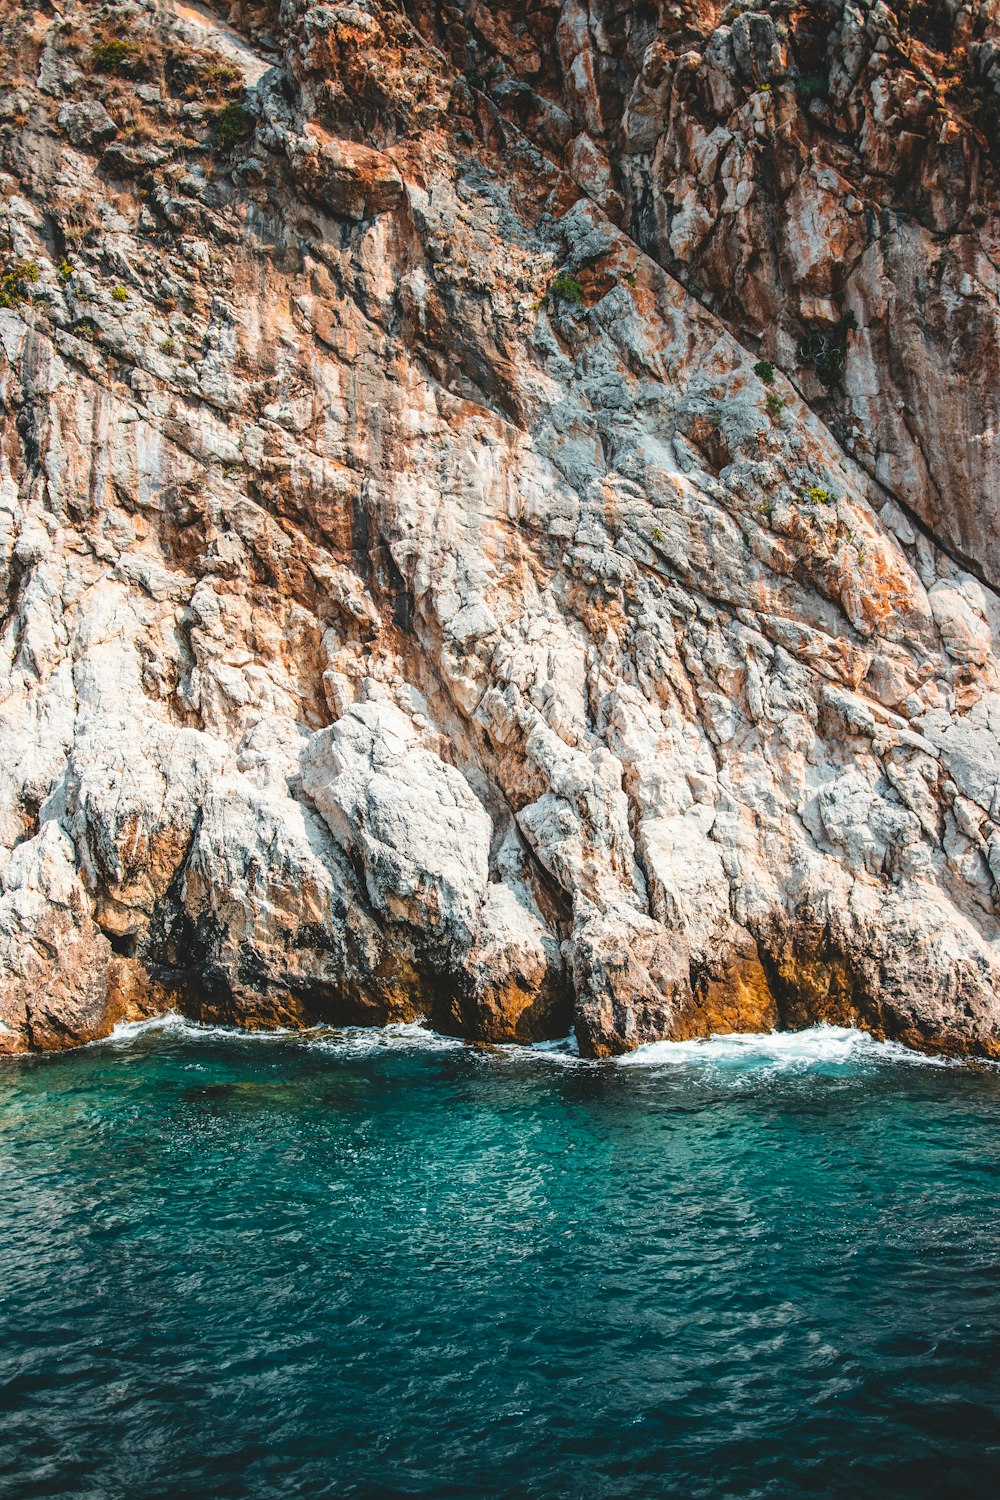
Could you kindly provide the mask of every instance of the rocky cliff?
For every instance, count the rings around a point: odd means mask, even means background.
[[[4,0],[0,105],[0,518],[0,1050],[60,1047],[105,1034],[120,1019],[176,1008],[201,1018],[263,1026],[412,1019],[488,1041],[577,1033],[583,1051],[598,1056],[653,1039],[834,1020],[951,1052],[1000,1053],[999,354],[1000,4],[846,2],[738,5],[559,0],[241,4],[224,13],[187,2],[23,8]]]

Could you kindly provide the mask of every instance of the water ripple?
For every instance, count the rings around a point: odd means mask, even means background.
[[[0,1069],[0,1486],[4,1497],[339,1497],[453,1496],[479,1500],[665,1500],[669,1497],[956,1496],[989,1493],[1000,1478],[1000,1265],[995,1228],[1000,1207],[1000,1079],[994,1071],[946,1065],[841,1028],[650,1046],[610,1064],[581,1061],[572,1040],[531,1048],[474,1049],[419,1027],[247,1035],[173,1019],[129,1027],[77,1054],[16,1060]]]

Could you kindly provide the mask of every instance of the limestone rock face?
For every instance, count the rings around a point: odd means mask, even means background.
[[[1000,444],[1000,327],[996,204],[1000,102],[1000,10],[994,1],[935,0],[917,7],[886,0],[831,0],[821,5],[794,4],[621,6],[609,0],[574,0],[546,9],[554,35],[553,66],[539,91],[556,90],[575,130],[586,130],[589,156],[613,163],[609,190],[624,207],[616,217],[640,245],[728,324],[749,349],[785,370],[855,459],[974,571],[995,581],[1000,571]],[[517,60],[500,45],[488,86],[498,105]],[[601,191],[575,173],[585,192],[600,203]],[[470,41],[478,24],[478,7],[468,5]]]
[[[375,911],[459,940],[472,930],[488,883],[491,819],[463,776],[431,750],[421,747],[411,721],[393,706],[374,703],[353,707],[330,729],[315,735],[304,750],[303,790],[316,805],[340,845],[360,863],[369,900]]]
[[[988,124],[1000,114],[996,7],[930,6],[922,31],[891,4],[833,4],[821,29],[812,8],[623,7],[573,0],[536,6],[269,3],[214,10],[133,0],[112,10],[76,3],[59,15],[0,5],[7,75],[0,108],[0,1050],[65,1046],[106,1034],[117,1021],[167,1009],[253,1027],[415,1019],[489,1043],[576,1034],[599,1057],[654,1039],[835,1021],[958,1053],[1000,1053],[1000,567],[995,169]]]

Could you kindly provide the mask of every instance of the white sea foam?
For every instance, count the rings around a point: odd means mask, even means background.
[[[509,1044],[482,1049],[483,1058],[569,1067],[614,1067],[646,1070],[709,1069],[730,1072],[749,1071],[800,1072],[862,1065],[899,1064],[936,1067],[961,1066],[958,1060],[920,1053],[892,1041],[879,1041],[859,1029],[822,1024],[797,1032],[737,1033],[679,1042],[652,1042],[606,1063],[580,1057],[575,1035],[528,1045]],[[437,1033],[421,1022],[397,1023],[381,1027],[343,1027],[319,1026],[305,1030],[287,1028],[256,1030],[198,1023],[174,1012],[146,1020],[118,1024],[109,1037],[90,1046],[127,1047],[145,1035],[156,1032],[192,1040],[214,1038],[256,1043],[280,1040],[341,1056],[364,1057],[387,1051],[458,1051],[467,1045],[462,1039]]]
[[[307,1034],[309,1045],[318,1049],[363,1056],[387,1050],[408,1051],[449,1051],[463,1048],[466,1044],[462,1039],[437,1033],[421,1022],[394,1023],[381,1027],[352,1027],[324,1029]]]
[[[255,1029],[197,1022],[176,1012],[168,1013],[139,1021],[117,1023],[108,1037],[86,1045],[98,1047],[127,1046],[146,1035],[157,1033],[194,1040],[213,1038],[256,1043],[280,1039],[319,1049],[361,1055],[383,1050],[446,1050],[459,1049],[466,1045],[462,1039],[437,1033],[421,1022],[388,1024],[382,1027],[336,1027],[325,1025],[305,1028],[283,1027]]]
[[[174,1036],[196,1038],[227,1038],[243,1040],[270,1040],[276,1037],[303,1037],[313,1034],[293,1028],[277,1028],[266,1030],[252,1030],[236,1027],[196,1022],[175,1012],[167,1012],[161,1015],[135,1022],[118,1022],[108,1036],[86,1045],[102,1047],[129,1044],[149,1033],[163,1033]]]
[[[517,1046],[501,1049],[514,1054],[525,1054],[540,1062],[564,1066],[573,1066],[588,1062],[580,1056],[575,1033],[571,1030],[567,1037],[534,1043],[529,1046]]]
[[[891,1041],[880,1041],[859,1029],[821,1024],[801,1031],[726,1034],[690,1041],[649,1043],[616,1060],[623,1067],[660,1068],[706,1064],[728,1068],[768,1066],[777,1071],[801,1071],[858,1064],[901,1063],[939,1067],[953,1065],[955,1060],[938,1055],[927,1055]]]

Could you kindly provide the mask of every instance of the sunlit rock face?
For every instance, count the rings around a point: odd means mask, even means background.
[[[896,6],[767,9],[365,4],[70,6],[62,16],[3,7],[0,534],[4,589],[0,724],[0,1049],[72,1045],[157,1010],[258,1027],[414,1019],[483,1041],[528,1041],[576,1030],[583,1051],[602,1056],[654,1039],[839,1021],[955,1053],[1000,1051],[1000,854],[995,275],[994,78],[1000,71],[990,6],[901,17]]]
[[[610,0],[547,7],[551,41],[534,66],[502,32],[490,37],[498,59],[489,87],[500,106],[510,92],[509,71],[559,100],[567,116],[566,168],[642,247],[728,324],[749,349],[787,370],[853,457],[890,493],[901,499],[973,572],[994,582],[1000,574],[1000,230],[995,212],[1000,141],[1000,5],[942,0],[903,5],[876,0],[825,0],[821,3],[620,5]],[[482,6],[466,5],[471,30],[483,29]]]

